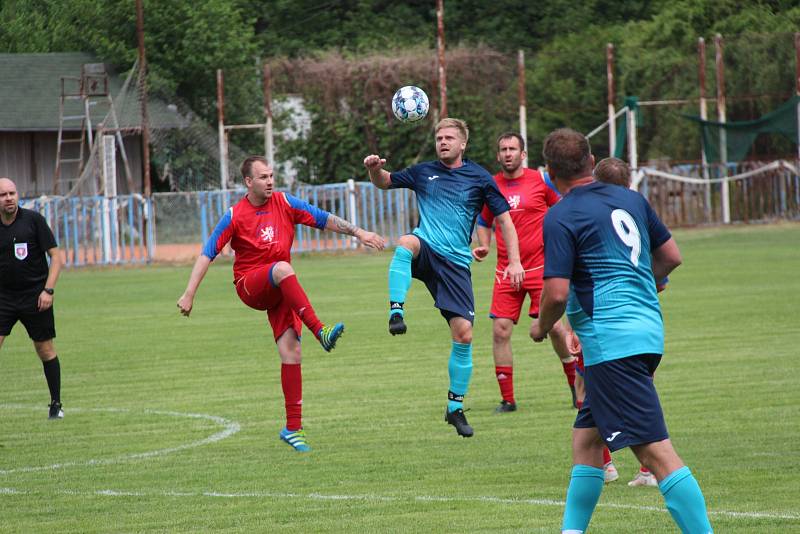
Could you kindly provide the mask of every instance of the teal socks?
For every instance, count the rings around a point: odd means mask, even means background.
[[[405,301],[407,292],[411,284],[411,264],[413,257],[413,253],[404,247],[398,246],[395,250],[394,255],[389,267],[389,299],[392,305],[389,311],[390,316],[397,313],[404,317],[404,311],[401,306]],[[400,306],[395,306],[396,302]]]
[[[448,395],[448,412],[452,412],[458,409],[463,409],[463,399],[467,392],[472,372],[473,365],[472,360],[472,345],[453,341],[451,351],[448,367],[450,382],[450,389]]]
[[[708,534],[713,532],[709,521],[703,494],[696,480],[688,467],[684,466],[670,474],[659,483],[659,489],[664,497],[667,508],[675,521],[684,534]]]
[[[581,533],[587,529],[593,512],[601,494],[604,484],[604,469],[586,465],[573,465],[570,483],[567,492],[566,504],[562,524],[562,532]]]

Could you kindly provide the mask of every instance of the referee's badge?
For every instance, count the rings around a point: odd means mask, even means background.
[[[27,258],[28,254],[28,243],[14,243],[14,247],[15,257],[19,260],[23,260]]]

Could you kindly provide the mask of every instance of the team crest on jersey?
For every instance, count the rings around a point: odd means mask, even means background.
[[[19,260],[23,260],[27,258],[28,254],[28,243],[14,243],[14,249],[15,257]]]
[[[261,226],[258,230],[259,237],[260,241],[265,242],[272,242],[275,236],[275,231],[273,226]]]
[[[511,195],[509,196],[508,197],[508,202],[512,209],[517,209],[521,203],[521,195]]]

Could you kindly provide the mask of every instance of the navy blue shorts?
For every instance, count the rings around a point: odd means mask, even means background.
[[[420,236],[415,236],[420,240],[420,250],[418,256],[412,262],[412,276],[424,282],[442,316],[448,321],[454,317],[462,317],[474,323],[474,300],[470,270],[458,265],[436,254],[428,244]]]
[[[585,367],[585,382],[586,396],[583,405],[576,418],[573,428],[588,428],[597,427],[599,433],[610,450],[615,451],[629,446],[656,442],[669,439],[659,399],[654,386],[653,375],[661,360],[661,355],[653,354],[641,354]]]
[[[56,337],[53,307],[40,312],[38,308],[38,298],[41,292],[40,287],[30,291],[18,292],[0,292],[0,336],[8,336],[17,321],[21,321],[32,340],[38,342],[47,341]]]

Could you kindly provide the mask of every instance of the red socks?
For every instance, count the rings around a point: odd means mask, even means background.
[[[286,428],[291,431],[299,430],[302,426],[302,381],[301,364],[281,364],[281,382],[285,400],[286,420]]]
[[[570,386],[574,386],[576,370],[577,359],[573,358],[572,362],[566,363],[562,362],[562,366],[565,374],[567,378],[568,384]]]
[[[515,404],[513,382],[513,366],[495,366],[496,377],[500,388],[502,399],[510,403]]]
[[[296,275],[292,274],[283,279],[279,284],[283,297],[289,305],[316,338],[320,330],[324,326],[318,318],[306,294],[297,279]]]

